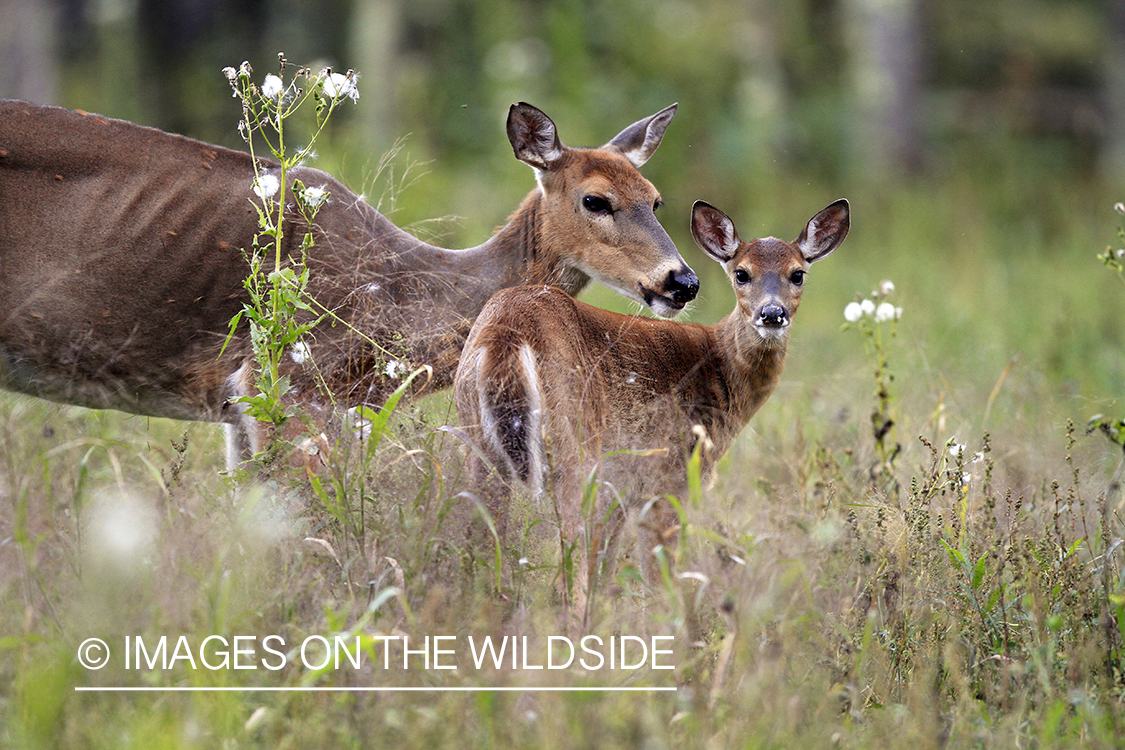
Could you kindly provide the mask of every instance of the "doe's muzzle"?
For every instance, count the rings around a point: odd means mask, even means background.
[[[691,269],[686,266],[677,271],[670,271],[666,286],[667,290],[674,302],[680,305],[685,305],[696,297],[699,287],[699,282],[697,277]]]

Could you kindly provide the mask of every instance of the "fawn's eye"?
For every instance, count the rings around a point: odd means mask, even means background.
[[[795,285],[798,286],[802,285],[804,280],[805,275],[805,271],[801,270],[793,272],[790,277],[790,282]]]
[[[582,200],[582,204],[585,209],[593,213],[611,213],[611,209],[608,201],[601,197],[592,195],[587,195]]]
[[[662,200],[658,199],[653,203],[653,210],[654,212],[658,209],[662,207],[664,204]]]
[[[750,282],[751,278],[750,274],[746,271],[742,269],[737,269],[735,272],[735,279],[738,284],[746,284]]]

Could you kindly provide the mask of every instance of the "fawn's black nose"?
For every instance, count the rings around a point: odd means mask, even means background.
[[[698,293],[699,285],[698,278],[692,270],[686,266],[678,271],[670,271],[666,287],[674,302],[680,305],[684,305],[694,299]]]
[[[773,327],[778,328],[783,327],[788,324],[789,316],[788,312],[783,306],[776,304],[767,304],[761,310],[759,314],[760,324],[767,327]]]

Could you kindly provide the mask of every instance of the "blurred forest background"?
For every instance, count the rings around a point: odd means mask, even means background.
[[[416,134],[412,145],[447,169],[461,170],[507,148],[496,126],[510,100],[529,99],[569,126],[571,138],[599,134],[677,99],[683,107],[673,135],[693,149],[679,153],[676,170],[750,183],[767,175],[796,171],[833,182],[901,173],[938,175],[965,165],[1007,163],[1007,150],[1034,147],[1047,170],[1120,172],[1125,148],[1125,3],[1114,0],[1027,0],[983,3],[970,0],[802,0],[797,2],[646,0],[491,0],[487,3],[458,0],[4,0],[0,5],[0,96],[92,109],[212,141],[236,144],[222,67],[248,58],[262,74],[272,70],[279,50],[296,64],[330,64],[362,71],[363,97],[352,124],[361,141],[377,151],[407,131]]]
[[[568,145],[599,145],[627,124],[678,100],[680,107],[660,150],[643,171],[665,195],[661,218],[705,284],[694,318],[708,322],[730,309],[726,284],[692,244],[687,228],[691,202],[702,198],[730,213],[744,236],[794,233],[812,212],[841,195],[852,199],[854,219],[846,259],[817,272],[821,311],[802,314],[818,327],[838,318],[847,297],[891,275],[909,301],[926,309],[928,336],[954,354],[967,331],[997,349],[994,359],[964,363],[988,371],[990,384],[1011,357],[1022,354],[1071,392],[1093,384],[1102,399],[1125,391],[1125,326],[1115,281],[1092,258],[1117,238],[1113,204],[1125,197],[1125,6],[1123,0],[795,0],[596,0],[0,0],[0,95],[95,111],[240,149],[238,109],[220,69],[249,59],[258,78],[276,70],[279,51],[295,64],[359,70],[361,99],[338,114],[316,161],[405,227],[450,247],[478,244],[501,222],[533,184],[527,168],[512,158],[503,123],[510,102],[525,100],[548,112]],[[377,180],[379,161],[403,137],[405,146]],[[598,305],[623,305],[605,291],[591,290]],[[1074,336],[1076,306],[1090,318]]]
[[[1118,0],[1029,0],[983,3],[972,0],[807,0],[779,3],[750,0],[489,0],[324,0],[4,0],[0,5],[0,96],[86,109],[237,147],[236,110],[219,69],[248,59],[261,76],[274,70],[279,50],[295,63],[360,70],[362,99],[335,133],[350,145],[350,169],[361,170],[407,132],[409,152],[436,176],[428,190],[444,191],[455,174],[488,174],[521,168],[510,159],[502,125],[508,102],[528,100],[551,114],[572,145],[595,145],[624,125],[676,100],[682,104],[664,154],[652,163],[650,177],[684,207],[700,194],[738,216],[781,180],[815,181],[835,190],[902,179],[939,179],[968,171],[1002,180],[1009,171],[1040,183],[1103,177],[1118,183],[1125,166],[1125,3]],[[480,215],[452,196],[445,209],[475,219]]]

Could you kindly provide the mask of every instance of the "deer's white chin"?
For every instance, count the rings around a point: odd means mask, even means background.
[[[762,340],[771,344],[775,342],[779,343],[787,339],[788,333],[788,325],[782,326],[774,326],[756,325],[755,328]]]
[[[677,316],[684,310],[685,305],[666,296],[649,289],[642,284],[638,283],[636,288],[639,295],[638,301],[642,302],[659,317],[670,318]]]
[[[683,312],[685,306],[676,303],[662,296],[656,296],[648,305],[653,312],[660,317],[665,318],[673,318]]]

